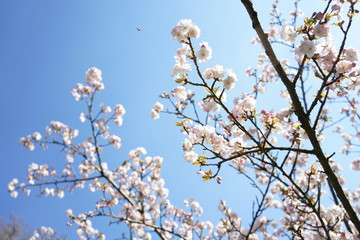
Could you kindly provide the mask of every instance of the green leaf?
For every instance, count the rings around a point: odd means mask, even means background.
[[[206,181],[210,180],[212,177],[212,173],[211,169],[208,171],[206,171],[204,176],[202,176],[203,180]]]
[[[181,78],[178,78],[174,81],[179,84],[183,82],[185,80]]]
[[[207,163],[205,159],[206,159],[208,158],[204,155],[200,156],[199,156],[197,160],[193,162],[193,165],[203,165]]]
[[[183,128],[184,124],[184,120],[180,122],[176,122],[175,125],[176,126],[182,126]]]

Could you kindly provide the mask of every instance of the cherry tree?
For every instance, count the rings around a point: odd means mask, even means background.
[[[0,218],[0,239],[3,240],[18,240],[25,239],[30,237],[30,234],[26,227],[26,226],[21,218],[11,214],[10,221],[6,221],[2,218]]]
[[[184,152],[183,158],[194,166],[200,179],[222,183],[222,168],[229,166],[245,177],[257,191],[252,208],[252,219],[246,222],[223,201],[219,202],[218,209],[223,215],[219,222],[205,221],[200,204],[195,199],[184,200],[184,207],[175,207],[168,198],[169,192],[161,175],[162,158],[158,156],[150,157],[142,146],[132,150],[120,165],[113,169],[108,166],[103,153],[108,147],[121,148],[122,139],[110,131],[110,127],[122,126],[125,109],[121,104],[112,107],[97,103],[97,93],[104,90],[101,70],[94,67],[87,70],[85,83],[78,83],[71,93],[75,100],[85,102],[86,112],[80,114],[80,121],[89,124],[91,135],[81,139],[78,130],[58,121],[51,122],[44,134],[37,132],[20,139],[20,143],[30,151],[37,146],[47,149],[52,145],[58,146],[65,155],[66,163],[62,169],[56,169],[50,165],[33,163],[29,166],[27,179],[24,183],[15,178],[7,185],[11,196],[16,197],[20,193],[29,194],[35,187],[42,195],[64,197],[68,193],[84,187],[98,195],[100,200],[94,203],[93,209],[79,213],[71,209],[66,210],[70,225],[75,225],[80,239],[105,239],[105,234],[94,226],[92,220],[102,215],[111,223],[121,223],[129,226],[129,233],[118,233],[125,239],[326,239],[360,239],[359,203],[360,188],[352,190],[347,188],[345,176],[341,172],[342,168],[350,165],[351,173],[348,177],[356,179],[360,168],[360,159],[357,155],[360,136],[360,116],[357,110],[360,80],[357,49],[347,45],[347,39],[358,10],[356,0],[324,1],[324,8],[316,10],[311,16],[302,17],[296,0],[290,19],[283,19],[276,0],[270,13],[271,19],[268,30],[264,30],[251,1],[242,0],[257,36],[252,43],[261,45],[263,52],[259,55],[257,66],[246,69],[246,74],[253,82],[251,88],[241,87],[234,71],[221,65],[207,66],[213,51],[210,43],[198,40],[201,34],[200,28],[189,19],[181,19],[171,31],[172,38],[179,42],[172,74],[176,84],[171,91],[162,93],[151,111],[151,117],[157,119],[162,114],[175,115],[176,125],[185,137],[182,145]],[[339,146],[342,154],[327,146],[326,137],[343,139]],[[44,228],[34,234],[33,239],[41,239],[41,235],[54,235],[52,228]],[[288,51],[287,58],[281,59],[275,54],[281,52]],[[280,101],[286,106],[277,110],[274,101]],[[340,42],[336,45],[334,35],[335,31]],[[347,166],[341,164],[344,157],[348,160]],[[275,218],[268,212],[278,212]],[[228,96],[235,96],[231,101],[227,101]]]

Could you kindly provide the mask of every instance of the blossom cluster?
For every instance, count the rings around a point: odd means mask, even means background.
[[[96,91],[100,91],[104,89],[104,85],[102,82],[102,72],[98,68],[94,67],[87,70],[86,75],[86,81],[87,85],[82,85],[84,84],[78,83],[76,86],[71,92],[71,93],[77,101],[83,98],[87,98],[88,97]]]
[[[265,53],[260,54],[256,69],[248,68],[245,73],[255,79],[254,88],[247,92],[233,91],[235,95],[233,101],[227,102],[229,91],[236,89],[237,77],[233,71],[220,65],[202,68],[211,59],[213,51],[208,42],[201,42],[198,51],[193,42],[200,37],[200,28],[188,19],[181,19],[172,30],[171,36],[182,45],[176,52],[175,63],[171,75],[178,85],[169,93],[164,93],[161,98],[169,100],[174,110],[165,109],[162,103],[156,102],[151,111],[151,117],[158,120],[160,112],[170,113],[181,119],[176,124],[185,138],[182,144],[185,160],[198,168],[197,174],[205,181],[215,179],[222,184],[221,169],[227,163],[248,180],[258,192],[254,199],[251,218],[247,223],[222,200],[217,207],[222,216],[218,224],[202,220],[203,209],[195,199],[184,200],[184,208],[175,207],[169,199],[169,192],[161,175],[163,160],[160,156],[150,157],[142,146],[130,151],[127,158],[114,168],[104,160],[104,152],[108,146],[121,148],[122,138],[110,132],[110,124],[122,125],[125,108],[120,104],[112,107],[101,104],[97,114],[93,108],[95,93],[104,89],[101,71],[94,67],[86,71],[86,84],[77,84],[72,91],[75,100],[83,100],[87,105],[88,112],[80,114],[80,121],[90,123],[91,135],[75,144],[79,131],[54,120],[43,135],[37,132],[20,139],[19,143],[29,150],[34,150],[36,143],[47,150],[49,144],[59,145],[66,156],[65,166],[59,171],[47,164],[29,164],[27,183],[19,183],[19,179],[13,179],[7,186],[12,197],[17,197],[20,191],[29,195],[32,187],[39,187],[41,195],[64,197],[66,190],[70,192],[77,188],[85,188],[99,195],[99,199],[91,210],[76,214],[71,209],[65,210],[69,220],[68,225],[75,225],[80,239],[94,238],[104,240],[106,235],[93,226],[93,219],[100,216],[109,217],[111,222],[121,223],[129,227],[131,239],[174,239],[262,239],[273,240],[285,238],[298,239],[359,239],[360,228],[356,223],[356,216],[359,211],[360,189],[350,190],[345,188],[346,180],[336,155],[327,152],[325,134],[333,125],[329,103],[334,103],[338,97],[344,101],[340,113],[345,116],[336,122],[348,121],[347,131],[341,126],[335,126],[335,131],[345,143],[340,152],[350,155],[360,139],[358,106],[359,84],[358,51],[344,44],[355,13],[356,1],[329,1],[325,10],[316,12],[309,18],[304,18],[304,24],[296,28],[296,20],[301,14],[295,1],[295,10],[291,13],[292,21],[283,21],[275,0],[271,14],[272,18],[268,33],[255,41],[278,43],[290,48],[295,61],[274,59],[268,46],[264,43]],[[280,96],[286,100],[288,106],[279,110],[268,104],[261,106],[259,95],[268,96],[269,103],[273,101],[273,92],[267,92],[267,85],[279,80],[284,84],[286,89],[280,89]],[[331,26],[338,27],[343,34],[343,44],[337,48],[331,30]],[[360,171],[360,160],[358,156],[349,163],[351,170]],[[52,229],[42,228],[35,236],[55,234]],[[196,94],[190,87],[199,87],[205,90],[203,94]],[[307,77],[315,75],[314,85],[308,86]],[[347,3],[349,5],[346,22],[342,14]],[[272,219],[272,212],[280,213],[278,220]],[[189,73],[195,68],[198,81]],[[316,88],[312,96],[307,89]],[[255,24],[253,28],[262,28]],[[249,14],[254,18],[256,14]]]
[[[87,103],[89,112],[81,114],[81,122],[88,120],[91,125],[91,137],[87,137],[84,141],[75,142],[78,131],[58,121],[52,121],[45,134],[36,132],[19,141],[27,150],[33,150],[37,144],[47,150],[52,145],[58,145],[65,154],[65,166],[58,171],[55,167],[44,164],[30,163],[28,170],[27,182],[20,183],[18,179],[13,179],[8,185],[8,189],[12,197],[17,197],[20,191],[28,195],[34,187],[40,188],[39,193],[44,196],[56,196],[63,199],[66,192],[71,192],[78,188],[83,188],[87,187],[89,191],[99,194],[100,198],[94,205],[92,210],[76,214],[70,209],[66,210],[66,214],[69,218],[68,225],[77,227],[77,233],[80,239],[95,239],[104,240],[106,235],[94,227],[92,220],[99,216],[105,216],[115,221],[122,222],[130,228],[133,239],[152,239],[154,231],[162,239],[169,239],[175,236],[184,239],[193,239],[196,235],[206,240],[228,236],[236,240],[239,226],[230,228],[229,225],[223,225],[225,221],[238,221],[236,214],[230,214],[228,209],[225,216],[216,226],[208,221],[201,221],[200,218],[203,214],[203,210],[199,203],[193,199],[184,201],[184,208],[175,207],[169,200],[169,191],[165,186],[165,181],[161,176],[161,171],[163,160],[160,156],[152,157],[146,155],[147,151],[143,147],[139,147],[129,152],[128,159],[112,170],[104,160],[102,154],[107,146],[111,145],[117,148],[121,147],[121,138],[110,133],[110,123],[114,120],[114,125],[120,125],[119,121],[125,113],[124,107],[119,104],[115,106],[114,111],[108,106],[100,105],[100,109],[95,119],[93,112],[94,98],[79,98]],[[92,89],[91,93],[94,94],[102,89],[98,87],[100,72],[93,68],[87,72],[87,85]],[[203,129],[200,125],[194,129],[195,134],[204,136],[211,133],[214,142],[220,143],[221,137],[214,132],[214,128]],[[39,239],[57,235],[53,229],[43,227],[39,230],[35,231],[31,239]],[[184,102],[194,95],[180,87],[172,94]],[[161,103],[155,103],[152,114],[159,114],[164,108]],[[190,142],[186,148],[192,148]],[[244,237],[249,230],[244,230]],[[219,176],[217,181],[222,182]],[[257,236],[252,232],[252,236]]]
[[[205,182],[215,178],[221,184],[221,166],[228,162],[240,173],[246,176],[259,191],[260,200],[256,198],[257,210],[250,225],[252,228],[246,230],[237,215],[230,210],[223,215],[233,215],[233,221],[222,221],[223,236],[236,239],[246,236],[255,239],[259,238],[255,232],[260,232],[265,239],[277,239],[283,237],[288,230],[297,239],[343,239],[347,238],[355,239],[359,230],[346,213],[351,210],[344,208],[336,199],[334,204],[325,204],[321,200],[329,195],[336,198],[328,169],[324,171],[324,163],[317,159],[319,155],[311,146],[314,142],[326,142],[325,135],[326,129],[333,126],[329,103],[336,101],[336,97],[342,97],[347,104],[340,110],[345,116],[340,121],[348,118],[356,133],[348,134],[341,129],[337,130],[345,142],[342,152],[350,154],[360,136],[357,109],[358,102],[355,96],[359,95],[359,70],[357,66],[358,56],[357,50],[344,44],[337,48],[330,26],[338,27],[343,33],[345,42],[348,31],[342,13],[345,3],[349,4],[347,27],[351,26],[352,19],[357,12],[354,7],[357,1],[334,1],[323,11],[316,12],[309,18],[305,18],[302,26],[296,28],[296,20],[302,14],[297,8],[292,15],[292,21],[283,21],[277,7],[277,0],[271,13],[273,17],[267,37],[270,42],[279,43],[291,49],[295,61],[282,59],[276,67],[268,51],[259,55],[257,69],[247,68],[246,75],[254,77],[255,83],[253,89],[248,93],[236,94],[232,105],[226,102],[227,95],[225,91],[233,90],[237,81],[235,73],[219,65],[202,69],[201,63],[207,62],[212,54],[201,54],[202,48],[208,48],[209,44],[200,43],[201,49],[197,52],[190,36],[179,39],[183,46],[178,51],[175,60],[182,56],[182,63],[186,63],[186,67],[175,67],[172,75],[178,85],[170,93],[161,96],[169,100],[176,110],[166,112],[174,115],[182,120],[175,124],[186,137],[182,144],[185,160],[200,168],[197,172]],[[280,110],[260,108],[258,100],[259,93],[267,94],[267,85],[280,79],[285,82],[286,90],[280,90],[280,96],[289,101],[289,106]],[[328,156],[326,160],[341,186],[345,185],[345,178],[338,163]],[[307,91],[307,79],[312,70],[318,81],[318,87],[312,96]],[[278,221],[269,220],[262,213],[269,208],[280,210],[284,216]],[[344,188],[344,192],[354,206],[358,210],[358,189],[351,191]],[[200,87],[205,89],[205,95],[196,96],[201,100],[189,97],[190,87]],[[351,170],[359,170],[359,158],[350,163]],[[304,127],[304,116],[309,120],[312,129]],[[197,80],[188,72],[192,69],[196,69]],[[300,112],[294,101],[299,101],[304,113]],[[193,105],[193,114],[186,106]],[[181,20],[176,27],[188,21]],[[236,236],[229,233],[233,230],[237,232]]]
[[[59,235],[53,228],[49,227],[42,226],[40,229],[34,231],[30,237],[29,240],[34,240],[51,239],[66,239],[66,236],[62,235]]]
[[[163,112],[164,107],[163,104],[159,103],[161,102],[156,102],[158,103],[155,103],[152,110],[151,111],[151,116],[153,119],[157,119],[161,116],[159,114],[162,110]]]
[[[180,40],[178,41],[184,40],[187,38],[199,38],[200,36],[200,31],[199,27],[192,22],[192,20],[188,19],[181,19],[172,30],[171,32],[173,39],[175,39]]]
[[[192,39],[196,39],[200,37],[200,30],[198,26],[194,24],[191,20],[187,19],[181,19],[173,29],[171,33],[173,38],[178,40],[182,43],[182,47],[177,50],[177,55],[173,58],[175,58],[176,63],[173,68],[172,75],[179,80],[176,81],[181,82],[186,80],[187,72],[192,70],[191,66],[187,58],[192,58],[192,54],[194,50],[193,46],[190,44]],[[200,43],[200,48],[195,54],[198,61],[202,63],[206,62],[210,60],[212,56],[212,49],[207,42]]]

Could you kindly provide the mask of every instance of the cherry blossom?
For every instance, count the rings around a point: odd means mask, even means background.
[[[198,57],[199,62],[203,63],[209,61],[211,59],[212,55],[212,49],[207,42],[204,42],[200,43],[200,48],[198,52],[196,54],[197,59]]]
[[[296,52],[294,53],[298,54],[305,55],[310,58],[311,58],[315,55],[313,54],[319,53],[320,49],[318,43],[314,41],[308,40],[302,40],[298,46],[297,45]]]
[[[313,32],[316,36],[320,38],[323,37],[328,37],[330,32],[329,33],[330,29],[329,26],[326,24],[319,24],[314,27]]]
[[[161,102],[156,102],[154,105],[152,110],[151,111],[151,117],[154,119],[158,119],[160,117],[159,114],[162,110],[163,112],[164,107],[163,104],[159,103]]]
[[[176,124],[184,138],[182,144],[183,158],[192,168],[202,182],[215,181],[220,184],[228,179],[222,171],[228,165],[242,177],[246,183],[256,190],[248,218],[241,217],[223,200],[217,205],[221,216],[218,222],[204,221],[204,210],[196,199],[185,200],[182,207],[175,207],[169,199],[170,193],[161,174],[164,159],[158,156],[148,156],[145,148],[138,147],[130,151],[116,167],[108,163],[105,158],[108,147],[120,148],[123,140],[112,132],[112,126],[122,126],[125,109],[120,103],[114,107],[94,104],[98,92],[104,90],[101,70],[93,67],[85,73],[85,83],[78,83],[71,93],[77,101],[85,102],[88,112],[80,114],[80,121],[90,123],[90,136],[83,136],[76,129],[58,121],[52,121],[43,134],[35,132],[20,139],[19,143],[32,152],[39,145],[45,150],[57,145],[65,155],[64,166],[59,169],[48,164],[30,163],[25,182],[15,178],[8,183],[8,191],[13,198],[23,193],[29,196],[33,189],[43,196],[63,198],[80,187],[100,196],[92,209],[79,213],[69,208],[65,213],[69,220],[68,225],[75,227],[79,239],[105,239],[105,234],[94,225],[93,219],[101,216],[128,227],[132,239],[330,239],[360,239],[359,205],[360,195],[359,185],[351,189],[347,187],[346,177],[354,177],[360,169],[358,150],[360,138],[360,120],[358,112],[359,83],[358,54],[356,48],[348,47],[346,41],[356,13],[356,1],[327,1],[323,9],[318,9],[311,15],[299,20],[303,14],[296,1],[288,19],[283,19],[277,0],[270,11],[270,24],[267,34],[262,27],[250,0],[243,0],[244,5],[264,51],[258,55],[257,67],[249,67],[245,73],[255,83],[235,85],[239,81],[234,71],[220,64],[206,65],[212,56],[212,49],[207,42],[200,40],[200,28],[189,19],[181,19],[171,31],[172,38],[179,42],[171,75],[177,85],[168,93],[164,92],[159,96],[170,104],[156,102],[151,110],[151,117],[158,120],[160,112],[176,116]],[[57,233],[50,228],[44,227],[34,233],[33,239]],[[277,47],[287,49],[289,59],[279,59],[275,54]],[[332,29],[340,30],[340,44],[336,44]],[[340,143],[339,149],[333,149],[332,143]],[[277,96],[281,100],[279,105],[273,104]]]
[[[191,38],[199,38],[200,36],[200,30],[196,25],[192,23],[192,20],[188,19],[181,19],[177,24],[172,30],[171,34],[172,34],[173,39],[182,40],[188,37]]]
[[[177,100],[181,101],[185,101],[187,98],[187,93],[184,87],[182,86],[177,86],[173,91],[173,93]]]
[[[285,43],[292,44],[295,42],[295,39],[297,36],[294,26],[293,26],[288,23],[287,23],[283,25],[280,31],[280,36],[281,40],[285,42]]]

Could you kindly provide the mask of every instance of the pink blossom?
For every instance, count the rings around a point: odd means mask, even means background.
[[[181,19],[172,30],[171,32],[173,40],[174,39],[176,39],[180,41],[186,39],[187,37],[192,38],[196,38],[200,37],[200,30],[193,22],[192,24],[192,20],[188,19]]]
[[[17,198],[18,194],[18,192],[16,191],[12,191],[10,194],[11,197],[16,198]]]
[[[314,41],[308,40],[302,40],[295,50],[295,53],[305,55],[310,58],[311,58],[315,55],[313,54],[319,53],[320,49],[318,44]]]
[[[297,35],[295,30],[293,26],[288,23],[284,24],[280,31],[280,36],[281,40],[285,42],[285,43],[292,44],[295,42],[295,39]]]
[[[216,65],[210,68],[205,69],[204,73],[203,73],[205,78],[208,79],[220,79],[224,76],[226,72],[222,65]],[[230,72],[230,75],[231,73],[234,77],[234,73]]]
[[[235,116],[240,116],[244,114],[246,114],[246,112],[250,112],[255,111],[256,107],[256,101],[252,95],[245,95],[247,94],[243,95],[242,99],[238,99],[234,100],[235,104],[235,106],[232,111]]]
[[[212,68],[207,68],[206,70],[205,68],[204,74],[203,72],[205,79],[210,79],[214,78],[213,73],[213,72]]]
[[[121,141],[120,137],[119,137],[115,135],[111,135],[109,138],[109,144],[113,144],[115,148],[119,149],[121,146]]]
[[[183,150],[186,151],[194,150],[193,149],[193,144],[187,139],[185,139],[182,145],[183,146]]]
[[[164,108],[163,104],[159,103],[161,102],[156,102],[154,105],[152,110],[151,111],[151,116],[154,120],[159,118],[160,117],[159,112],[161,112],[163,109]]]
[[[199,62],[204,63],[210,60],[212,56],[212,49],[208,44],[207,42],[204,42],[200,43],[200,49],[196,54],[196,56]]]
[[[104,89],[104,86],[102,82],[102,71],[95,67],[93,67],[89,69],[88,70],[86,73],[86,83],[92,87],[93,87],[98,90],[100,90]]]
[[[73,211],[70,209],[68,209],[66,210],[66,214],[68,217],[72,217],[73,215]]]
[[[178,78],[180,75],[180,74],[191,71],[191,66],[187,60],[185,55],[178,55],[174,57],[176,62],[176,63],[173,68],[173,70],[171,74],[171,76]]]
[[[91,67],[93,68],[88,69],[86,73],[86,81],[89,85],[90,84],[94,82],[101,82],[102,80],[102,75],[101,77],[102,73],[101,70],[95,67]]]
[[[196,161],[198,158],[198,154],[193,151],[188,151],[190,152],[186,152],[184,155],[184,159],[188,162],[192,163]]]
[[[114,112],[115,116],[123,116],[126,112],[124,107],[122,106],[124,105],[118,104],[115,106]]]
[[[235,85],[238,80],[237,79],[236,74],[231,70],[229,69],[226,71],[228,75],[228,77],[224,79],[223,84],[224,84],[224,88],[227,90],[231,90]]]
[[[121,126],[123,123],[123,118],[121,116],[117,116],[114,120],[114,124],[118,126]]]
[[[32,138],[38,141],[41,140],[42,137],[40,133],[39,132],[35,132],[32,134]]]
[[[355,65],[351,62],[347,60],[345,60],[338,62],[336,65],[336,67],[337,73],[342,74],[349,72]]]
[[[313,32],[317,37],[328,37],[330,33],[330,29],[328,25],[326,24],[318,24],[314,27]]]
[[[350,47],[344,50],[345,56],[345,60],[352,62],[357,62],[358,60],[358,51],[352,47]]]
[[[196,39],[200,37],[200,31],[201,33],[200,29],[197,25],[193,24],[191,26],[190,24],[188,31],[188,35],[190,38],[194,38]]]
[[[164,107],[163,104],[159,103],[161,102],[156,102],[153,107],[154,110],[158,112],[161,112],[162,111]]]
[[[358,159],[353,160],[351,164],[350,165],[351,169],[355,170],[356,171],[360,171],[360,158],[356,158]]]
[[[220,65],[216,65],[211,68],[213,73],[213,78],[216,79],[220,79],[225,75],[225,71],[223,67],[223,66]]]
[[[160,118],[159,112],[154,110],[155,109],[151,109],[151,118],[155,120]]]
[[[199,102],[199,105],[204,112],[208,112],[212,111],[216,112],[220,111],[220,107],[218,103],[215,102],[213,98],[208,98],[210,99],[204,99]]]
[[[30,135],[25,138],[24,137],[20,138],[19,143],[19,144],[23,144],[26,149],[30,151],[33,151],[35,148],[35,146],[33,142],[32,143],[32,138]]]
[[[182,86],[177,86],[173,91],[173,93],[174,97],[178,99],[180,101],[185,101],[187,98],[187,93],[184,87]]]
[[[108,114],[111,112],[111,107],[109,106],[102,108],[102,112],[107,115]]]
[[[83,113],[81,113],[79,117],[79,118],[81,122],[85,122],[86,120],[85,114]]]

